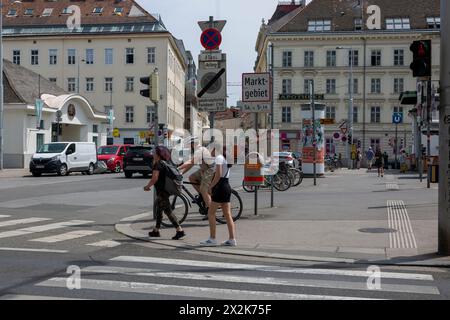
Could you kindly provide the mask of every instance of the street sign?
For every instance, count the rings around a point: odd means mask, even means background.
[[[322,125],[334,125],[335,123],[335,119],[321,119],[320,121]]]
[[[214,50],[219,48],[222,42],[222,36],[219,30],[218,30],[214,28],[208,28],[202,32],[201,39],[201,43],[203,47],[207,50]]]
[[[262,166],[258,158],[258,154],[250,154],[249,157],[246,162],[244,169],[244,184],[247,186],[259,186],[264,185],[264,176],[262,172]],[[252,161],[250,161],[250,156],[252,159]]]
[[[213,16],[212,18],[211,16],[209,21],[199,21],[198,24],[202,31],[204,31],[210,28],[212,28],[216,29],[220,32],[222,32],[227,21],[225,20],[218,20],[214,21]]]
[[[246,102],[239,101],[237,102],[237,106],[242,112],[261,113],[270,113],[271,111],[271,104],[269,103]]]
[[[272,101],[271,78],[270,73],[246,73],[242,75],[242,98],[243,102],[248,103],[267,103]]]
[[[219,112],[226,111],[227,107],[226,99],[200,99],[198,102],[198,110],[201,112]]]
[[[397,112],[396,111],[393,115],[393,116],[392,120],[393,124],[399,124],[403,123],[403,113]]]
[[[311,95],[309,94],[280,94],[279,96],[279,100],[303,100],[310,101],[311,99]],[[314,94],[315,100],[324,100],[324,95],[322,94]]]
[[[200,103],[203,100],[207,101],[210,100],[219,100],[221,101],[226,100],[227,96],[226,91],[227,93],[226,86],[227,88],[226,79],[226,73],[224,68],[220,69],[205,69],[202,63],[202,69],[198,70],[199,79],[198,86],[199,93],[198,95]]]
[[[222,54],[223,53],[219,50],[217,51],[203,51],[199,56],[199,61],[202,62],[216,61],[220,61],[224,60]]]
[[[115,128],[114,127],[113,133],[113,137],[118,138],[120,137],[120,133],[119,129]]]

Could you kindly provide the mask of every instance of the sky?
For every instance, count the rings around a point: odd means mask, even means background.
[[[242,73],[253,72],[256,56],[255,46],[257,37],[263,17],[267,22],[274,12],[279,0],[159,0],[137,0],[149,13],[161,15],[163,21],[166,27],[175,37],[184,40],[186,49],[192,51],[198,67],[198,55],[203,48],[200,43],[201,30],[196,22],[209,20],[209,16],[214,16],[214,20],[228,20],[222,34],[223,38],[221,48],[223,52],[227,54],[227,81],[234,85],[241,83]],[[241,100],[241,86],[228,86],[229,106],[235,106],[237,100]]]

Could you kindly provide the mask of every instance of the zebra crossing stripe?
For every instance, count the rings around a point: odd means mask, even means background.
[[[25,224],[29,224],[33,223],[47,221],[52,219],[46,218],[27,218],[25,219],[20,219],[4,221],[0,222],[0,227],[4,227],[18,225]]]
[[[61,250],[45,249],[41,249],[23,248],[14,248],[4,247],[0,247],[0,251],[6,251],[23,252],[27,252],[46,253],[66,253],[69,251],[65,250]]]
[[[101,231],[85,230],[78,230],[76,231],[68,232],[63,234],[52,236],[46,237],[30,240],[28,240],[34,242],[49,243],[56,243],[80,238],[97,234],[101,233]]]
[[[55,300],[86,300],[84,299],[78,299],[72,298],[58,297],[48,296],[28,295],[21,295],[9,294],[0,297],[0,300],[40,300],[44,301]]]
[[[438,295],[440,294],[437,288],[429,286],[406,285],[396,284],[387,284],[383,283],[380,290],[371,290],[367,285],[366,281],[359,282],[322,280],[314,279],[284,279],[269,277],[259,277],[237,276],[223,275],[214,273],[166,272],[159,270],[140,269],[102,266],[100,267],[95,266],[82,269],[82,272],[95,273],[132,275],[152,277],[167,278],[190,280],[211,281],[268,285],[319,288],[347,290],[353,290],[377,292],[394,292],[419,294]]]
[[[9,215],[0,215],[0,218],[8,218],[12,216]]]
[[[19,229],[10,231],[0,232],[0,239],[21,236],[26,235],[53,230],[74,226],[92,223],[95,221],[71,220],[73,221],[61,222],[34,227]]]
[[[265,272],[284,273],[302,274],[323,275],[348,276],[351,277],[362,277],[366,278],[371,275],[364,271],[352,270],[330,269],[290,268],[275,266],[260,265],[227,263],[206,261],[188,260],[171,259],[147,257],[127,256],[120,256],[110,259],[111,261],[124,262],[131,262],[155,264],[174,265],[182,266],[203,267],[223,269],[261,271]],[[421,281],[434,281],[433,275],[425,274],[399,273],[390,272],[381,272],[381,278],[386,279],[418,280]]]
[[[104,241],[94,242],[96,243],[85,244],[88,246],[98,247],[113,248],[121,245],[121,243],[116,241],[110,240],[102,240]]]
[[[98,290],[103,291],[147,294],[175,296],[180,297],[215,299],[238,300],[374,300],[356,297],[333,296],[321,295],[296,294],[276,292],[241,290],[204,287],[199,287],[172,285],[166,285],[155,283],[127,282],[122,281],[101,280],[81,278],[81,290]],[[43,287],[51,287],[66,288],[67,282],[67,278],[52,278],[36,285]]]

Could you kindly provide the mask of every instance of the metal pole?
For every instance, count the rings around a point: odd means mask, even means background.
[[[396,122],[395,129],[395,137],[394,150],[395,160],[394,164],[396,170],[397,168],[398,151],[398,125]]]
[[[270,54],[271,56],[270,67],[272,82],[272,92],[274,92],[274,49],[273,42],[270,46],[270,50],[271,50]],[[272,98],[271,105],[271,135],[273,134],[274,128],[274,98]],[[274,191],[273,178],[273,174],[271,177],[271,208],[275,207],[274,206]],[[273,157],[273,153],[269,156]]]
[[[0,16],[0,170],[3,170],[4,166],[4,145],[3,141],[4,129],[4,116],[3,93],[3,35],[2,37],[3,29],[3,3],[0,4],[1,9]]]
[[[258,214],[258,191],[259,187],[257,186],[255,186],[255,190],[254,205],[254,215],[257,216]],[[255,130],[257,133],[258,129],[258,113],[255,112]],[[259,150],[258,146],[257,145],[257,150]]]
[[[449,176],[450,157],[449,153],[450,149],[450,122],[447,120],[450,119],[450,20],[450,5],[448,1],[441,1],[441,19],[442,23],[441,32],[441,74],[440,78],[441,82],[440,95],[440,157],[439,202],[439,211],[438,226],[439,232],[438,236],[439,254],[446,255],[450,255],[450,195],[449,191],[450,181]]]
[[[366,60],[367,44],[367,40],[364,36],[363,41],[364,49],[363,70],[363,120],[362,127],[363,133],[362,131],[363,139],[362,148],[364,156],[366,154],[365,149],[366,151],[366,78],[367,64]],[[362,0],[361,2],[361,6],[362,28],[362,33],[365,34],[364,12],[364,0]]]
[[[352,46],[351,48],[351,53],[350,74],[350,99],[348,120],[349,124],[350,143],[351,149],[350,154],[351,156],[353,149],[353,119],[353,72],[354,56],[354,52]],[[353,162],[350,156],[349,169],[353,169]]]
[[[427,83],[427,188],[430,189],[431,187],[431,123],[432,119],[431,114],[431,107],[432,91],[432,87],[431,78]]]
[[[312,118],[313,136],[313,140],[312,138],[313,144],[313,170],[314,186],[317,186],[317,166],[316,161],[317,163],[317,157],[316,134],[316,127],[315,106],[315,99],[314,95],[315,93],[314,84],[314,80],[310,80],[310,94],[311,104]]]

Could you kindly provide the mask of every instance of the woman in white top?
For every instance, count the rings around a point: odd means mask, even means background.
[[[226,151],[223,147],[223,155],[215,151],[222,149],[216,146],[212,154],[215,158],[215,173],[209,191],[212,196],[212,202],[208,211],[208,217],[210,228],[210,238],[200,243],[203,245],[208,245],[212,246],[217,245],[216,236],[216,212],[220,206],[227,223],[229,234],[229,239],[221,244],[227,246],[235,246],[237,245],[235,237],[235,225],[231,213],[230,198],[231,200],[231,187],[229,183],[230,169],[231,168],[226,159]]]

